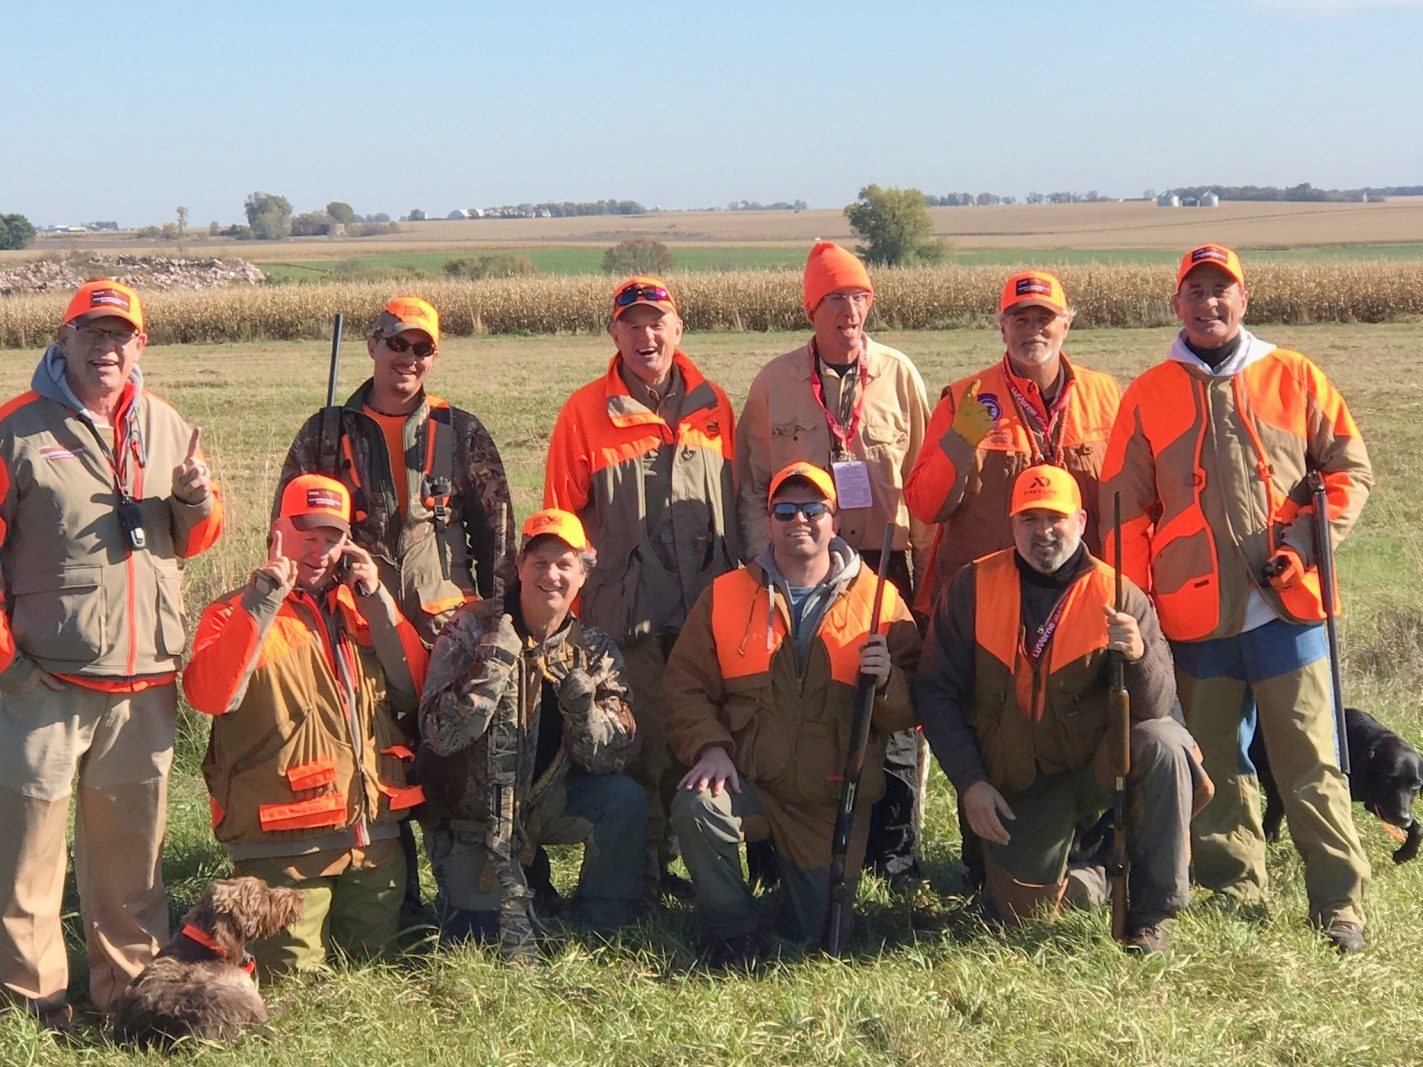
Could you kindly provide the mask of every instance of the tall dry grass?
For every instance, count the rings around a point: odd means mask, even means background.
[[[154,293],[147,298],[152,343],[230,342],[321,338],[337,311],[362,326],[370,321],[400,283],[379,282],[311,286]],[[1263,264],[1249,268],[1251,322],[1289,323],[1397,321],[1423,315],[1423,262],[1358,261],[1345,263]],[[449,335],[586,333],[600,331],[606,323],[612,280],[598,277],[539,277],[495,280],[418,282],[412,287],[439,307],[444,329]],[[980,322],[993,313],[1005,271],[998,267],[892,268],[876,272],[874,324],[882,329],[935,329]],[[803,325],[799,276],[790,271],[741,271],[678,275],[674,289],[688,327],[694,330],[750,330],[797,329]],[[1148,265],[1076,265],[1059,269],[1070,298],[1078,308],[1078,328],[1167,325],[1173,321],[1169,300],[1173,280],[1169,269]],[[0,298],[0,347],[34,348],[53,334],[68,294],[49,293]]]

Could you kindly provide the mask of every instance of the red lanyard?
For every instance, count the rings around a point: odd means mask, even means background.
[[[1023,393],[1017,384],[1006,354],[1003,361],[1004,379],[1019,415],[1029,430],[1029,437],[1035,449],[1034,462],[1049,462],[1060,466],[1062,461],[1061,440],[1064,428],[1064,415],[1072,382],[1072,378],[1064,372],[1064,381],[1058,395],[1046,411],[1046,422],[1042,406]],[[1047,445],[1046,452],[1038,447],[1039,438]]]
[[[1030,660],[1035,664],[1039,661],[1061,619],[1069,594],[1065,592],[1042,625],[1038,629],[1035,637],[1031,645],[1026,647],[1026,652]]]
[[[849,442],[856,436],[862,416],[865,399],[865,388],[866,370],[863,351],[857,361],[858,387],[856,401],[847,423],[843,424],[829,411],[824,398],[824,388],[820,377],[816,347],[813,338],[808,346],[810,365],[812,394],[824,414],[830,433],[839,444],[839,452],[850,453]]]

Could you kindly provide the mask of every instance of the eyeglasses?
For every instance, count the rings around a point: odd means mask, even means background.
[[[614,305],[618,308],[626,308],[640,301],[654,302],[663,301],[671,301],[671,296],[666,287],[635,284],[628,286],[616,294],[614,298]]]
[[[110,343],[119,348],[123,348],[137,337],[139,332],[137,329],[111,330],[96,326],[76,326],[72,324],[67,324],[69,329],[73,330],[81,342],[90,345],[96,345]]]
[[[799,512],[808,521],[815,521],[827,514],[834,513],[831,507],[826,501],[796,502],[783,501],[772,504],[770,508],[770,513],[778,522],[792,522]]]
[[[838,307],[853,306],[858,309],[862,309],[868,306],[872,298],[872,293],[865,291],[854,291],[845,293],[835,292],[828,294],[824,299],[833,306]]]
[[[431,341],[410,342],[399,336],[385,338],[385,344],[388,349],[397,353],[404,353],[409,349],[417,359],[426,358],[435,351],[436,345]]]

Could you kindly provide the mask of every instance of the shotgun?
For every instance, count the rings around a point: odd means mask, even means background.
[[[329,363],[326,403],[322,411],[318,444],[318,469],[322,473],[339,480],[340,418],[340,409],[336,407],[336,389],[343,320],[343,315],[337,312],[333,320],[331,349]]]
[[[1337,625],[1336,580],[1332,541],[1329,526],[1326,486],[1322,475],[1316,470],[1308,473],[1308,486],[1312,494],[1315,519],[1314,536],[1323,610],[1325,618],[1332,685],[1333,705],[1340,769],[1347,778],[1350,772],[1350,759],[1340,667],[1340,650]]]
[[[520,712],[516,709],[512,717],[503,712],[506,702],[501,699],[493,721],[489,724],[486,746],[489,776],[489,826],[486,844],[487,860],[494,869],[500,893],[498,916],[500,956],[510,960],[529,961],[537,956],[530,904],[531,896],[520,859],[523,848],[523,832],[519,822],[517,789],[519,774],[520,738]],[[504,544],[508,520],[508,504],[500,502],[496,518],[499,543]],[[504,595],[502,571],[497,567],[493,575],[492,597],[501,610]],[[510,685],[517,685],[522,666],[517,664]]]
[[[835,822],[831,842],[831,859],[829,873],[829,904],[821,942],[823,951],[831,955],[839,954],[846,912],[852,910],[849,891],[852,872],[847,871],[847,859],[860,779],[866,756],[877,682],[874,676],[861,672],[857,677],[850,746],[841,783]],[[883,595],[893,553],[894,522],[886,523],[869,629],[871,635],[879,631]]]
[[[1124,653],[1110,650],[1108,656],[1110,674],[1108,706],[1109,755],[1113,780],[1113,839],[1108,872],[1110,883],[1111,930],[1115,941],[1125,943],[1127,936],[1129,858],[1126,839],[1126,783],[1130,770],[1130,698],[1125,684]],[[1121,501],[1119,492],[1113,495],[1113,540],[1114,610],[1123,612]]]

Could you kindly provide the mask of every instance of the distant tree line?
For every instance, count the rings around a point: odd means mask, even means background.
[[[647,213],[647,209],[639,202],[632,200],[605,199],[585,202],[555,201],[496,206],[479,209],[468,209],[467,216],[475,218],[503,218],[560,217],[611,215],[639,215]]]
[[[740,211],[789,210],[798,212],[807,210],[808,206],[807,202],[802,199],[798,199],[791,202],[781,201],[765,204],[744,199],[739,201],[734,200],[729,202],[723,210],[730,211]],[[710,210],[718,210],[714,208]]]
[[[1208,192],[1214,192],[1221,200],[1248,201],[1322,202],[1350,202],[1382,200],[1389,196],[1406,196],[1423,195],[1423,185],[1361,188],[1357,189],[1320,189],[1306,182],[1291,187],[1206,185],[1170,188],[1165,192],[1183,197],[1199,197]]]

